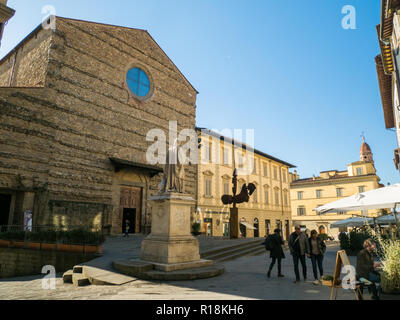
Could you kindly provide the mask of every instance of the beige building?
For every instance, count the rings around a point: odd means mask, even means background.
[[[197,132],[201,140],[201,151],[199,155],[197,190],[197,206],[196,211],[192,216],[192,222],[200,222],[202,232],[212,236],[229,236],[229,205],[222,205],[221,196],[227,194],[232,195],[232,182],[234,167],[234,158],[236,167],[245,167],[246,154],[254,154],[254,169],[252,173],[238,176],[238,194],[243,184],[253,183],[257,189],[250,199],[249,203],[239,204],[239,219],[243,222],[240,226],[242,235],[246,237],[263,237],[267,234],[272,233],[275,228],[280,228],[286,240],[291,229],[289,169],[295,166],[257,150],[250,149],[240,142],[232,148],[232,139],[220,135],[212,131],[197,128]],[[232,157],[234,148],[236,157]]]
[[[168,138],[170,131],[170,120],[176,121],[177,127],[171,130],[195,129],[196,102],[197,92],[146,30],[135,29],[85,21],[56,17],[54,30],[45,28],[41,24],[0,61],[0,225],[23,225],[25,211],[33,211],[33,224],[37,226],[78,227],[104,228],[115,233],[122,233],[126,220],[130,220],[130,233],[150,232],[152,209],[148,199],[158,191],[157,187],[161,180],[162,164],[148,164],[146,156],[147,150],[154,143],[145,139],[151,129],[161,129]],[[196,165],[186,165],[185,191],[195,197]]]
[[[329,214],[319,215],[313,210],[318,207],[345,197],[371,190],[381,187],[374,165],[372,152],[368,144],[364,141],[361,147],[360,154],[360,161],[354,162],[347,166],[347,170],[343,171],[332,170],[321,172],[318,177],[313,176],[312,178],[300,179],[296,172],[291,175],[291,199],[293,224],[300,225],[310,231],[314,229],[322,233],[326,233],[330,236],[337,238],[339,231],[347,231],[347,228],[341,229],[335,228],[331,229],[330,225],[334,222],[352,217],[354,215],[366,215],[372,217],[378,214],[378,210],[373,210],[362,212],[333,213]]]

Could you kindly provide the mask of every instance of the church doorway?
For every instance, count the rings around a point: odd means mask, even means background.
[[[129,221],[130,225],[129,233],[141,233],[141,218],[142,188],[138,187],[132,187],[122,186],[120,189],[120,225],[122,233],[125,233],[126,221],[127,220]]]
[[[0,230],[2,229],[1,226],[5,226],[9,224],[9,219],[11,204],[12,199],[12,195],[6,194],[1,194],[0,192]]]
[[[122,232],[125,233],[127,221],[129,221],[129,229],[128,233],[133,234],[131,233],[135,233],[136,229],[136,209],[128,208],[124,208],[123,211],[123,217],[122,228]]]

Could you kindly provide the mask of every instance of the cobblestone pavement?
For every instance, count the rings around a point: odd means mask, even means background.
[[[23,277],[11,279],[4,279],[0,281],[0,299],[15,299],[88,300],[198,300],[263,299],[261,300],[276,299],[292,300],[299,299],[324,300],[329,299],[331,288],[315,285],[311,282],[312,278],[311,261],[307,259],[309,282],[293,284],[294,279],[292,259],[288,253],[283,261],[283,272],[287,277],[278,280],[275,269],[270,280],[266,278],[266,266],[270,260],[266,254],[260,256],[245,257],[225,263],[226,271],[224,275],[216,278],[192,281],[162,283],[137,280],[122,286],[90,286],[77,288],[70,284],[66,285],[62,284],[61,274],[57,277],[55,290],[42,290],[42,276]],[[333,274],[337,248],[329,247],[325,257],[324,265],[326,269],[325,274]],[[352,291],[340,290],[338,300],[354,300],[354,295]],[[354,257],[350,257],[351,262],[354,266],[355,261]],[[118,238],[117,242],[122,240]]]

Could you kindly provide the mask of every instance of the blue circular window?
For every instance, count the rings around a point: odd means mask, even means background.
[[[149,78],[145,72],[142,69],[138,68],[133,68],[128,71],[127,76],[127,83],[130,90],[137,96],[142,98],[147,96],[149,94],[150,90],[150,82]]]

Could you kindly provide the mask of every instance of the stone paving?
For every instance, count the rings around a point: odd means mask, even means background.
[[[137,280],[121,286],[99,286],[77,287],[62,284],[61,274],[56,278],[56,290],[48,290],[42,289],[42,276],[34,276],[0,280],[0,299],[4,299],[75,300],[198,300],[220,300],[259,299],[263,300],[276,299],[291,300],[300,299],[323,300],[329,299],[331,288],[315,285],[311,282],[312,278],[311,261],[307,260],[310,281],[305,283],[293,284],[294,278],[291,256],[286,252],[286,258],[283,262],[283,273],[287,276],[281,279],[277,278],[275,269],[270,280],[266,278],[266,266],[270,259],[266,254],[250,257],[245,257],[224,263],[226,270],[225,274],[216,278],[192,281],[172,282],[165,283]],[[120,238],[113,239],[105,249],[105,256],[111,257],[124,255],[130,257],[137,255],[140,251],[140,237],[131,240]],[[326,269],[326,274],[333,274],[337,248],[329,247],[325,257],[324,265]],[[200,243],[203,243],[203,248],[216,246],[224,243],[225,240],[213,239],[200,239]],[[340,290],[338,300],[355,300],[352,291]],[[351,263],[355,265],[355,258],[350,256]],[[122,248],[117,252],[107,250]]]

